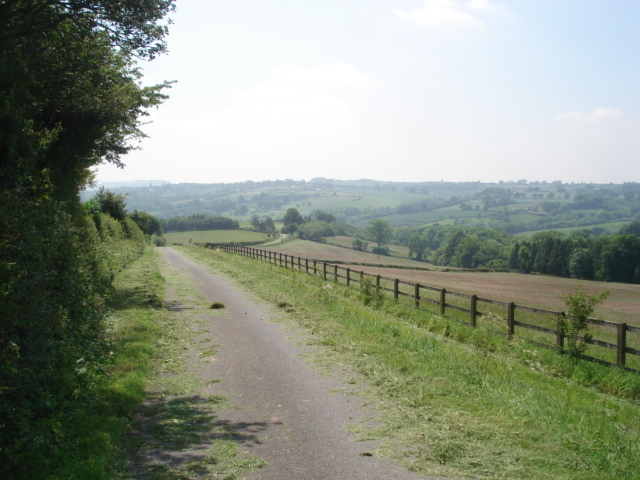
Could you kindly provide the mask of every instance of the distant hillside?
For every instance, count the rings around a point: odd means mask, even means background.
[[[591,184],[564,184],[560,182],[529,182],[525,181],[492,183],[472,182],[427,182],[409,183],[362,180],[349,181],[319,178],[308,181],[280,180],[257,182],[250,181],[227,184],[174,184],[156,181],[132,182],[128,184],[105,184],[106,188],[120,194],[126,194],[128,211],[143,210],[161,218],[199,214],[224,215],[241,221],[250,221],[252,217],[281,219],[288,208],[295,207],[303,216],[312,215],[318,210],[332,213],[341,222],[356,226],[365,226],[372,218],[384,218],[395,226],[416,226],[436,223],[493,227],[503,229],[512,234],[547,229],[588,228],[595,234],[616,233],[620,223],[637,219],[640,211],[640,184],[634,183],[597,185]],[[85,197],[90,197],[92,192],[85,192]]]

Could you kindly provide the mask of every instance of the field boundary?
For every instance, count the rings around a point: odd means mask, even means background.
[[[477,295],[448,290],[444,288],[375,275],[324,261],[306,258],[234,244],[204,244],[205,248],[214,248],[228,253],[237,254],[306,273],[349,286],[353,284],[362,284],[367,278],[379,292],[391,294],[396,302],[403,301],[412,303],[415,308],[429,307],[442,315],[449,313],[447,317],[474,328],[478,326],[478,319],[485,316],[490,320],[488,329],[512,339],[516,336],[516,326],[521,337],[541,347],[554,349],[558,352],[564,352],[566,335],[560,325],[564,312],[550,310],[491,299]],[[628,344],[640,345],[640,327],[601,319],[589,318],[588,323],[596,327],[605,338],[581,337],[577,338],[594,347],[600,347],[595,351],[612,353],[616,356],[608,361],[605,355],[580,355],[583,359],[605,365],[614,366],[632,371],[640,371],[627,365],[627,355],[640,356],[640,349],[634,348]],[[527,316],[542,320],[534,324],[516,318],[516,312],[521,312],[520,317]],[[506,331],[490,328],[497,324],[506,323]],[[526,338],[526,331],[535,332],[537,338]],[[628,334],[636,334],[631,342]],[[479,309],[481,304],[486,306]]]

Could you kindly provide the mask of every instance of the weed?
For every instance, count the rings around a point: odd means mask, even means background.
[[[210,309],[224,309],[225,307],[225,305],[223,303],[219,302],[215,302],[211,304]]]
[[[361,281],[360,287],[360,294],[361,300],[365,306],[371,306],[375,308],[379,308],[384,301],[383,293],[381,288],[379,284],[374,284],[370,278],[366,278]]]

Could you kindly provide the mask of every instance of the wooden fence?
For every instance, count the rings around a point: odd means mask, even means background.
[[[224,252],[238,254],[284,267],[301,271],[346,285],[361,284],[367,277],[379,291],[391,294],[396,302],[405,301],[418,308],[431,306],[440,314],[474,327],[478,326],[478,318],[485,317],[495,320],[499,326],[506,325],[506,330],[492,330],[512,338],[518,336],[544,348],[552,348],[560,352],[564,351],[565,335],[559,323],[565,313],[495,300],[472,294],[457,292],[438,287],[388,278],[317,260],[292,256],[276,252],[232,244],[205,244],[206,248],[218,248]],[[577,337],[590,345],[587,355],[581,355],[585,359],[607,365],[613,365],[630,370],[638,371],[640,362],[638,358],[628,359],[627,355],[640,357],[640,345],[640,327],[621,323],[589,318],[588,323],[594,327],[589,330],[593,336],[589,338]],[[595,333],[602,337],[596,340]],[[531,323],[522,320],[536,321]]]

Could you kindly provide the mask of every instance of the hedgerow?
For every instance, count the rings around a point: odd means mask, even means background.
[[[105,304],[115,274],[141,254],[145,244],[144,236],[132,220],[119,222],[103,214],[98,229],[88,216],[66,214],[66,204],[53,199],[46,181],[29,187],[2,191],[0,205],[0,478],[29,478],[27,471],[34,472],[34,464],[44,470],[54,456],[53,451],[73,448],[73,439],[64,435],[64,415],[78,401],[90,401],[91,387],[102,372],[107,343],[103,331]]]

